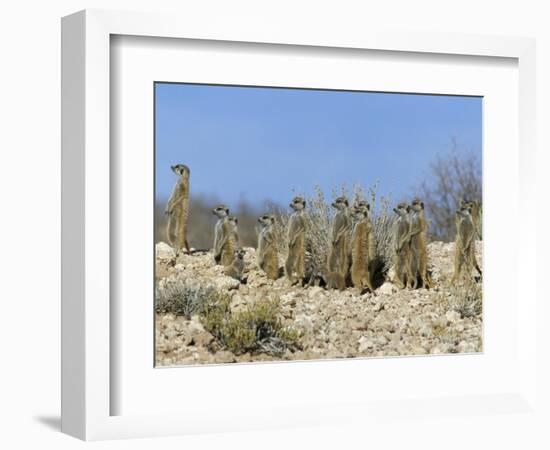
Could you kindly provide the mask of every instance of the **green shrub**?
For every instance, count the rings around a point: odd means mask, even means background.
[[[292,328],[283,326],[280,317],[280,307],[278,299],[262,300],[255,303],[242,311],[232,312],[230,308],[230,298],[223,296],[216,301],[207,303],[201,318],[204,326],[218,341],[222,346],[236,354],[251,353],[264,353],[280,357],[286,350],[298,348],[298,332]]]

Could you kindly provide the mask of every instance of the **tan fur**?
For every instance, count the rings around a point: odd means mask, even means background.
[[[227,266],[231,265],[235,256],[235,253],[239,246],[239,241],[237,224],[238,224],[237,218],[233,216],[227,216],[224,226],[226,227],[227,239],[222,249],[221,257],[221,261],[222,265]]]
[[[244,270],[244,259],[245,251],[239,248],[234,251],[233,262],[232,260],[231,264],[225,267],[224,271],[226,275],[238,280],[242,282],[242,278]]]
[[[322,276],[326,284],[326,289],[337,289],[342,292],[345,288],[345,278],[343,274],[336,272],[327,272]]]
[[[459,205],[459,209],[466,208],[470,208],[472,221],[473,222],[475,234],[477,239],[482,239],[481,220],[481,203],[476,200],[466,200],[462,199]]]
[[[224,205],[217,205],[212,212],[219,218],[215,226],[213,250],[215,262],[222,265],[227,266],[232,263],[235,249],[236,249],[239,241],[235,239],[236,233],[236,223],[231,222],[229,218],[229,209]]]
[[[329,272],[338,272],[345,276],[349,268],[349,256],[350,246],[349,242],[351,229],[351,220],[349,212],[348,203],[347,199],[343,197],[339,197],[332,203],[332,207],[336,208],[337,212],[334,217],[332,225],[331,236],[331,246],[328,261],[328,268]]]
[[[469,208],[474,228],[474,239],[482,239],[481,210],[481,205],[479,201],[475,201],[461,200],[460,203],[459,209]],[[473,256],[473,263],[475,268],[481,277],[482,273],[474,251]]]
[[[259,268],[265,272],[268,278],[274,280],[278,278],[279,271],[278,266],[278,258],[275,228],[274,226],[275,220],[274,216],[266,214],[260,217],[258,221],[261,225],[261,229],[258,237],[257,260]]]
[[[476,264],[475,257],[475,231],[471,213],[471,209],[468,205],[457,210],[455,217],[456,231],[454,269],[454,273],[452,278],[451,283],[457,283],[461,278],[465,277],[467,281],[471,281],[471,274],[472,270]]]
[[[411,205],[411,212],[410,216],[411,226],[411,260],[412,288],[416,289],[418,282],[418,278],[420,278],[424,288],[431,288],[431,283],[427,270],[427,261],[428,257],[427,248],[427,233],[428,225],[424,215],[424,205],[422,201],[418,199],[414,199]]]
[[[184,248],[190,253],[190,249],[187,240],[187,225],[189,210],[189,183],[190,171],[188,167],[182,164],[171,166],[172,170],[179,178],[167,203],[165,213],[168,217],[166,228],[166,234],[168,242],[178,251]],[[172,229],[175,225],[175,240],[172,236]]]
[[[395,274],[394,283],[400,288],[404,288],[412,283],[411,262],[411,257],[410,234],[411,226],[409,218],[409,206],[401,202],[394,210],[398,217],[395,225],[394,238],[394,266]]]
[[[298,281],[303,282],[305,271],[305,238],[306,226],[304,214],[306,203],[304,199],[300,197],[295,197],[289,206],[295,211],[291,214],[288,225],[288,255],[285,264],[285,270],[287,278],[292,282]],[[296,278],[293,277],[296,272]]]
[[[351,240],[351,257],[352,261],[351,268],[351,277],[354,287],[361,289],[368,287],[371,292],[374,292],[371,276],[371,267],[374,256],[374,238],[372,225],[368,217],[366,209],[356,208],[353,211],[353,216],[356,222],[353,228]]]

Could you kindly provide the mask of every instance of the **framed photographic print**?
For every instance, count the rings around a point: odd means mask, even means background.
[[[534,43],[529,39],[385,32],[308,34],[298,30],[279,30],[255,24],[236,30],[228,25],[211,29],[191,20],[150,14],[85,11],[63,18],[63,401],[62,431],[84,439],[103,439],[396,419],[393,404],[405,401],[408,416],[423,414],[434,401],[442,414],[471,415],[529,411],[535,396],[535,287],[518,288],[520,279],[531,272],[535,243],[529,177],[533,169]],[[517,230],[525,239],[509,240]]]

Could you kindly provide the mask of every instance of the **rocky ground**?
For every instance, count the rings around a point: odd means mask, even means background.
[[[156,275],[159,286],[181,279],[193,279],[228,291],[232,297],[231,308],[237,310],[259,299],[274,295],[280,298],[282,321],[300,331],[300,350],[292,352],[288,349],[282,357],[259,354],[236,355],[224,349],[204,327],[196,315],[189,319],[169,313],[156,315],[156,361],[159,366],[275,360],[299,360],[329,358],[369,357],[482,352],[482,313],[464,315],[456,305],[456,288],[450,285],[453,267],[454,243],[433,242],[428,245],[430,268],[435,287],[431,289],[400,290],[388,281],[375,290],[375,295],[368,293],[362,295],[355,289],[349,288],[342,292],[315,287],[303,288],[289,285],[285,277],[275,281],[268,280],[256,266],[254,248],[246,248],[246,269],[247,283],[243,284],[223,274],[223,267],[214,265],[212,253],[183,254],[176,257],[174,251],[163,242],[156,245]],[[476,247],[478,262],[482,265],[481,242]]]

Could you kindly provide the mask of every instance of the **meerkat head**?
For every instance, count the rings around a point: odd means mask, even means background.
[[[368,214],[368,210],[367,209],[363,207],[358,207],[356,206],[352,208],[351,213],[354,220],[359,221],[366,219]]]
[[[402,217],[406,216],[409,212],[410,210],[410,206],[403,202],[404,203],[399,203],[393,210],[398,216]]]
[[[212,211],[212,213],[221,219],[227,217],[229,213],[229,209],[225,205],[221,204],[219,205],[217,205]]]
[[[418,198],[414,198],[411,203],[411,209],[415,212],[419,212],[423,210],[424,210],[424,203]]]
[[[269,214],[264,214],[258,218],[258,222],[263,226],[261,227],[266,227],[271,225],[275,223],[275,218],[273,215]]]
[[[370,205],[367,201],[363,200],[356,200],[354,203],[354,204],[353,208],[362,210],[365,212],[365,216],[369,216],[370,214]]]
[[[467,218],[471,216],[472,206],[469,204],[465,204],[460,207],[459,208],[456,212],[457,217],[463,218]]]
[[[460,199],[459,204],[459,209],[462,208],[470,208],[470,210],[473,210],[474,207],[479,204],[477,201],[473,200]]]
[[[228,218],[227,219],[230,224],[235,227],[238,225],[238,220],[236,216],[230,215],[226,217]]]
[[[171,170],[177,175],[179,176],[183,176],[184,175],[189,176],[190,172],[190,171],[189,167],[183,164],[177,164],[171,166]]]
[[[335,200],[331,205],[331,206],[340,211],[350,206],[349,205],[347,198],[343,197],[339,197],[335,199]]]
[[[306,206],[306,202],[304,198],[299,196],[295,196],[289,206],[295,211],[299,211],[304,210]]]
[[[234,254],[234,258],[237,259],[244,259],[245,253],[246,253],[244,249],[240,248],[236,249],[235,248]]]
[[[356,200],[354,203],[354,208],[365,209],[368,213],[370,210],[370,205],[367,201],[363,200]]]

